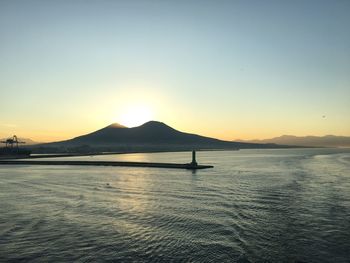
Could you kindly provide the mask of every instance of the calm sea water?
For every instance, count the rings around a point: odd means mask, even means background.
[[[271,262],[350,262],[350,149],[295,149],[291,150],[254,150],[203,152],[197,154],[199,162],[216,165],[214,169],[202,170],[195,172],[184,170],[144,168],[58,166],[0,166],[0,261],[65,262],[71,261],[82,262],[112,261],[121,262]],[[189,162],[191,153],[157,153],[86,157],[74,159],[174,162]]]

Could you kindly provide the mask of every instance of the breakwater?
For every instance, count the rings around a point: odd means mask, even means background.
[[[143,162],[135,162],[113,161],[65,161],[55,160],[45,161],[41,160],[37,161],[21,160],[0,160],[0,165],[59,165],[94,166],[112,166],[135,167],[144,167],[163,168],[186,169],[195,170],[199,169],[214,168],[210,165],[201,165],[190,163],[185,164],[175,163],[165,163]]]

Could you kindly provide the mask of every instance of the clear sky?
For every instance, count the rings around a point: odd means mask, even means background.
[[[249,139],[275,137],[283,134],[304,135],[323,135],[330,134],[350,136],[350,0],[279,0],[273,1],[225,0],[173,0],[126,0],[122,1],[84,0],[35,1],[0,0],[0,138],[16,135],[41,141],[60,140],[91,132],[115,122],[133,126],[149,119],[161,121],[179,130],[225,139]]]

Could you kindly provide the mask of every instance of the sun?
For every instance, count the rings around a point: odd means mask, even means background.
[[[121,113],[119,118],[119,123],[127,127],[133,127],[141,125],[146,122],[152,120],[154,115],[151,107],[146,105],[134,105],[136,106],[131,106],[124,109]]]

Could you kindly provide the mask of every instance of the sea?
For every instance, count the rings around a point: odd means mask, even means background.
[[[0,262],[242,262],[350,262],[350,149],[292,149],[221,151],[197,151],[197,161],[201,164],[212,164],[215,168],[195,171],[176,169],[88,166],[36,166],[32,165],[0,166]],[[63,158],[78,160],[104,160],[187,163],[191,161],[191,152],[170,153],[144,153]]]

